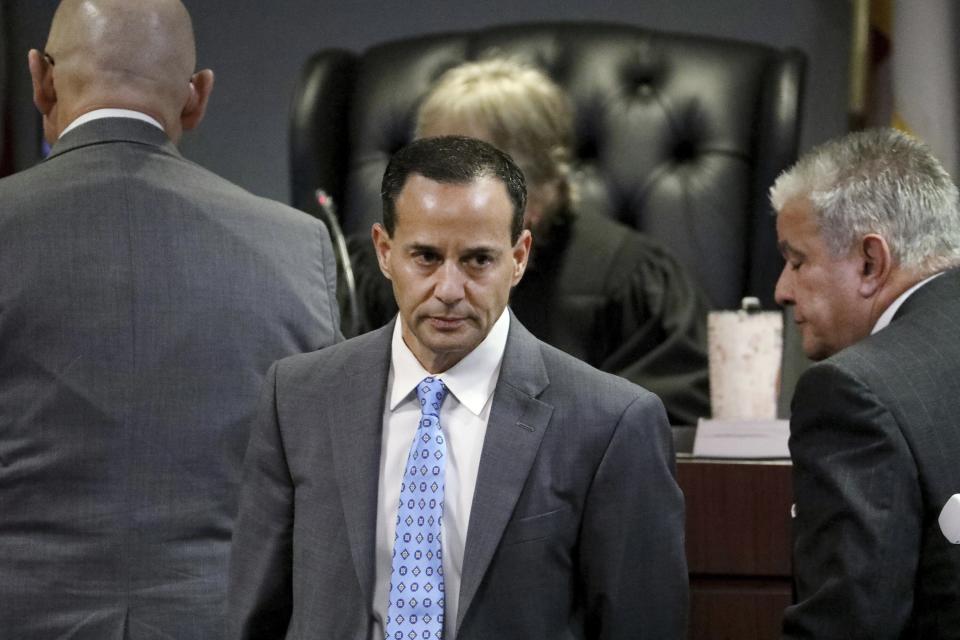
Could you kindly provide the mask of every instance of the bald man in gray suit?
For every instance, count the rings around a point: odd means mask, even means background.
[[[0,182],[0,634],[5,639],[215,639],[222,635],[226,564],[233,524],[240,465],[258,390],[270,363],[281,357],[322,347],[338,339],[332,251],[324,228],[309,216],[252,195],[184,159],[174,146],[183,131],[199,124],[214,80],[209,70],[194,73],[195,53],[190,18],[178,0],[65,0],[57,10],[45,51],[29,52],[34,95],[52,151],[46,162]]]

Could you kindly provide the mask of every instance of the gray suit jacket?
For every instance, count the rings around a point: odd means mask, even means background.
[[[799,381],[793,403],[790,444],[794,467],[794,486],[797,514],[794,524],[794,566],[799,603],[786,610],[783,637],[827,639],[960,638],[960,545],[950,545],[937,524],[938,515],[951,494],[960,493],[960,270],[942,275],[915,292],[901,307],[889,327],[809,369]]]
[[[513,318],[486,434],[466,542],[458,618],[458,640],[560,640],[576,638],[645,638],[668,640],[685,636],[687,601],[683,498],[675,481],[671,434],[661,402],[654,395],[620,378],[600,372],[534,338]],[[320,352],[282,360],[268,374],[257,423],[247,455],[237,533],[231,554],[228,638],[310,638],[368,640],[374,580],[376,511],[385,389],[390,363],[391,325]]]
[[[270,363],[281,357],[329,345],[337,335],[333,257],[325,229],[309,216],[252,195],[182,158],[160,130],[133,119],[105,119],[86,124],[65,135],[42,164],[0,182],[0,635],[5,639],[216,639],[222,635],[227,562],[242,459],[259,388]]]

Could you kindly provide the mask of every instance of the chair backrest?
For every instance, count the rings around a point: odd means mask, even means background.
[[[381,219],[380,180],[391,154],[411,140],[419,103],[439,74],[463,61],[505,55],[540,67],[571,95],[575,113],[577,179],[583,205],[626,223],[668,246],[702,286],[714,308],[736,308],[744,295],[756,295],[769,307],[782,262],[776,246],[775,225],[766,194],[775,177],[796,159],[805,61],[802,52],[707,37],[656,32],[633,26],[601,23],[538,23],[426,36],[379,45],[359,54],[341,50],[321,50],[307,62],[294,97],[291,130],[291,165],[293,206],[315,212],[314,190],[322,187],[337,201],[345,233],[367,233],[371,224]]]

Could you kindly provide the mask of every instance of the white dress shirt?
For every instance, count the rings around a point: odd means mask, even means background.
[[[141,112],[126,109],[106,108],[91,111],[83,114],[74,120],[61,132],[59,137],[61,137],[70,131],[84,124],[97,119],[122,117],[140,120],[163,130],[161,123],[151,116]]]
[[[887,307],[878,319],[871,332],[871,335],[876,333],[888,326],[896,313],[905,301],[917,290],[940,275],[944,272],[939,272],[919,282],[904,292]]]
[[[433,375],[443,381],[449,391],[440,410],[440,425],[447,442],[445,484],[441,532],[442,538],[445,603],[444,639],[454,640],[466,536],[481,454],[492,402],[509,331],[509,313],[504,311],[482,343],[446,372]],[[383,640],[392,568],[392,555],[401,484],[409,451],[420,420],[420,408],[415,391],[417,384],[429,375],[402,340],[401,321],[398,317],[394,330],[391,351],[391,367],[387,384],[382,439],[377,513],[375,583],[371,640]]]

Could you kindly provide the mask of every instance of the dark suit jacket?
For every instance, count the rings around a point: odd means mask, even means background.
[[[227,560],[243,454],[258,391],[268,366],[277,358],[327,345],[335,339],[334,262],[325,228],[304,214],[253,196],[182,158],[160,130],[133,119],[106,119],[86,124],[65,135],[42,164],[0,182],[0,637],[6,639],[216,639],[222,635]]]
[[[809,369],[800,379],[793,402],[790,446],[793,459],[796,508],[794,558],[798,603],[785,612],[784,638],[843,638],[960,638],[960,545],[951,545],[940,531],[936,518],[950,496],[960,491],[960,271],[950,271],[919,289],[906,301],[887,328]]]
[[[576,638],[646,638],[665,640],[684,637],[687,605],[683,499],[675,480],[671,434],[662,405],[654,395],[622,379],[598,371],[536,339],[513,318],[484,443],[466,543],[458,615],[458,640],[560,640]],[[391,325],[320,352],[282,360],[268,375],[258,420],[247,454],[238,527],[231,558],[228,638],[309,638],[369,640],[374,578],[376,511],[385,389],[390,363]]]

